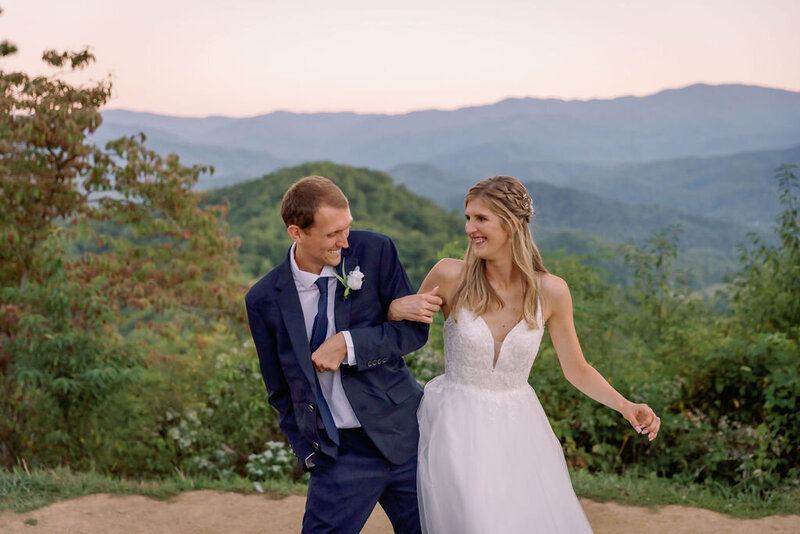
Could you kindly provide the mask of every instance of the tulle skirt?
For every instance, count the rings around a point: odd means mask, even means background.
[[[572,488],[561,447],[533,390],[530,386],[508,390],[491,390],[455,383],[443,375],[428,383],[418,414],[420,435],[417,484],[423,534],[443,534],[592,533],[591,528]]]

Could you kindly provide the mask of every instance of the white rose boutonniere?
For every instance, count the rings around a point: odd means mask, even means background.
[[[360,267],[356,265],[356,268],[348,274],[347,279],[347,284],[351,290],[360,290],[362,286],[365,275],[360,271]]]
[[[360,267],[358,265],[344,278],[345,268],[345,263],[343,259],[342,264],[342,276],[336,275],[336,276],[340,283],[345,287],[344,298],[348,297],[351,291],[356,291],[361,289],[365,275],[360,271]]]

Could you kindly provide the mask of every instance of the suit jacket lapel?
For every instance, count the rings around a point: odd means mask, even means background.
[[[350,314],[353,292],[351,291],[349,296],[345,300],[344,295],[345,286],[338,282],[335,297],[335,304],[334,308],[335,314],[335,324],[337,333],[338,332],[350,329]],[[349,271],[354,269],[357,264],[357,260],[348,256],[350,248],[342,250],[342,259],[345,268]],[[337,273],[346,279],[347,273],[342,271],[342,262],[336,268]]]
[[[299,365],[310,384],[315,384],[315,375],[311,359],[308,336],[306,332],[305,321],[302,309],[288,259],[281,266],[280,276],[276,282],[276,289],[280,292],[277,298],[281,315],[292,345],[293,351]]]

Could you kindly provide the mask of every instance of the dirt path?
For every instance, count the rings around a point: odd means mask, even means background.
[[[219,533],[256,534],[298,533],[305,503],[304,497],[294,496],[282,499],[271,499],[265,496],[205,491],[186,492],[169,501],[158,501],[139,496],[94,495],[58,503],[22,515],[7,511],[0,515],[0,532],[7,534],[106,534],[113,533],[136,534],[215,534]],[[669,505],[655,511],[645,508],[582,500],[582,504],[596,534],[624,534],[645,532],[649,534],[687,534],[702,533],[729,534],[800,534],[800,516],[775,516],[759,519],[738,519],[701,509]],[[367,534],[388,534],[392,532],[388,519],[378,507],[363,532]]]

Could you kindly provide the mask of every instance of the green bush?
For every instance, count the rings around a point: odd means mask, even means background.
[[[295,471],[297,464],[296,458],[287,444],[281,441],[268,441],[265,446],[266,447],[261,453],[249,455],[247,464],[245,466],[248,478],[253,481],[263,481],[269,479],[289,479]]]
[[[0,336],[4,366],[0,381],[2,388],[0,430],[3,439],[2,452],[6,464],[12,463],[11,455],[29,459],[32,465],[42,466],[62,464],[79,468],[88,468],[97,450],[104,446],[107,435],[97,424],[107,401],[122,388],[136,382],[140,376],[140,361],[132,347],[114,328],[114,313],[96,280],[87,283],[63,268],[63,243],[59,232],[55,230],[41,246],[41,254],[34,268],[37,274],[20,285],[10,285],[0,289],[0,309],[3,315]]]

